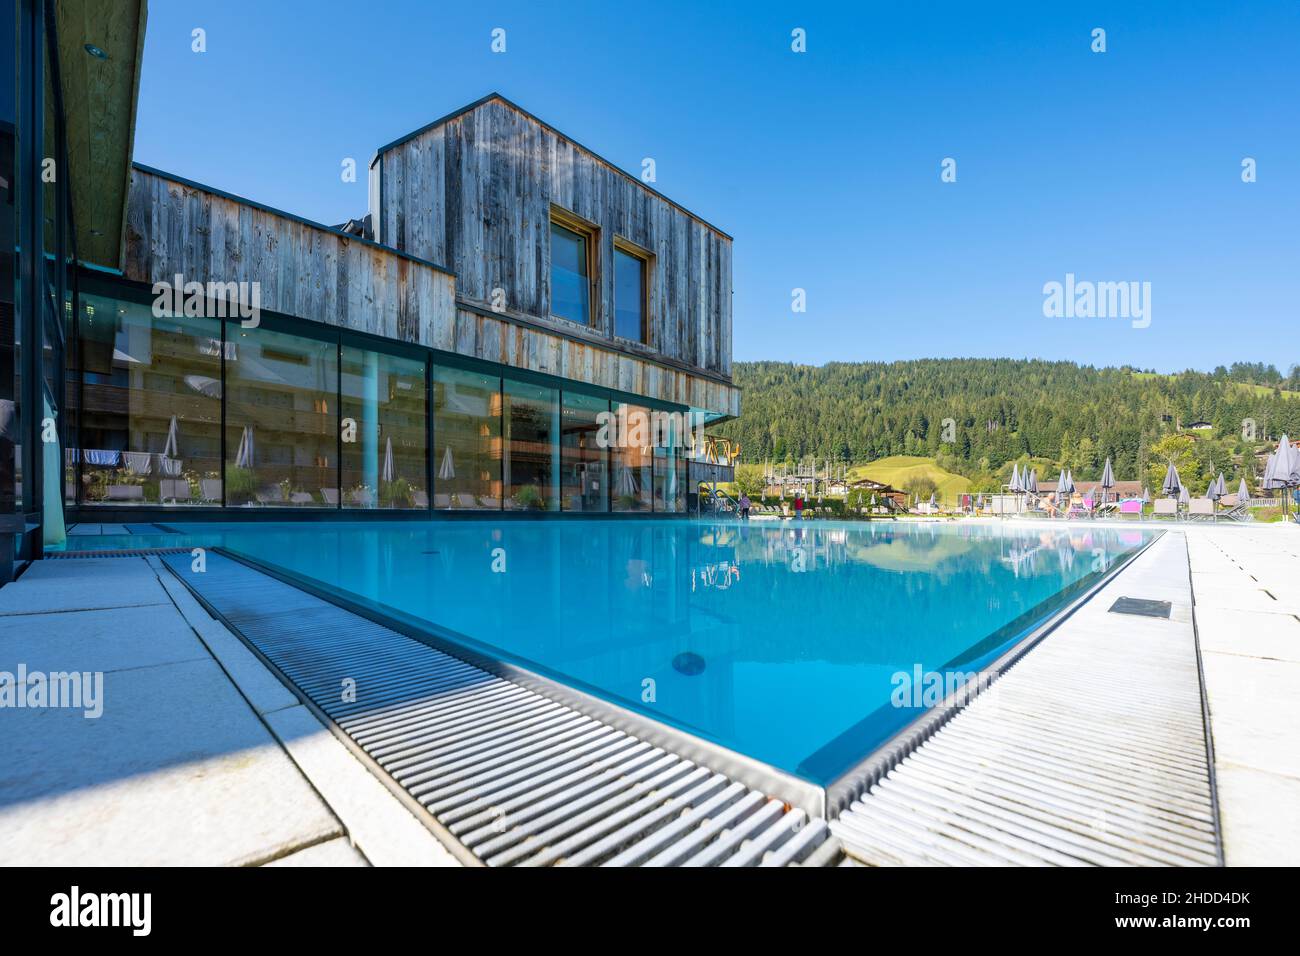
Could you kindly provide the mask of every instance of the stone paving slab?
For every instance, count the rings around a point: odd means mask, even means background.
[[[295,852],[265,865],[272,867],[364,867],[369,865],[365,857],[344,838],[336,838]]]
[[[25,571],[17,582],[0,588],[0,615],[25,614],[163,604],[170,605],[170,600],[158,580],[142,559],[67,559],[38,561]]]
[[[210,865],[258,863],[341,833],[342,827],[214,662],[210,659],[106,673],[103,716],[93,721],[69,709],[5,709],[0,714],[5,759],[0,760],[0,861],[41,865]]]
[[[208,658],[208,652],[195,636],[194,632],[170,605],[145,605],[99,610],[8,616],[0,626],[0,671],[16,673],[19,663],[25,664],[29,672],[79,671],[112,671]]]

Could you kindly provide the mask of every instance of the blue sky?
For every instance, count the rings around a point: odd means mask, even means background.
[[[150,5],[135,150],[137,160],[321,221],[338,222],[366,211],[365,167],[377,147],[496,89],[611,161],[633,172],[653,156],[659,189],[734,236],[734,352],[736,359],[881,360],[927,356],[1030,356],[1173,370],[1246,360],[1300,363],[1296,332],[1300,319],[1300,4],[1294,1],[1094,3],[600,3],[228,2],[202,5],[155,0]],[[1043,285],[1069,273],[1081,280],[1151,282],[1151,325],[1136,329],[1128,319],[1044,318]],[[342,158],[358,159],[358,182],[340,182]],[[791,29],[807,30],[807,53],[791,52]],[[491,30],[506,29],[506,54],[490,52]],[[207,53],[190,51],[194,27],[207,30]],[[1256,159],[1258,182],[1240,181],[1244,157]],[[957,182],[940,182],[940,163],[955,158]],[[791,312],[793,288],[806,289],[807,312]],[[1090,50],[1096,27],[1106,29],[1106,53]]]

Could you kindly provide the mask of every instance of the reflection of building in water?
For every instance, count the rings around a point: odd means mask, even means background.
[[[851,561],[847,546],[850,532],[844,529],[796,527],[784,528],[780,534],[765,533],[754,537],[742,534],[737,540],[736,553],[740,561],[755,561],[770,565],[797,566],[800,571],[825,570]]]

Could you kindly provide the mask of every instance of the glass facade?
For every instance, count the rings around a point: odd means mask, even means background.
[[[56,42],[51,5],[33,0],[1,0],[0,33],[4,67],[0,87],[0,413],[0,584],[12,578],[15,560],[39,559],[45,546],[62,542],[64,535],[65,455],[65,302],[76,302],[75,237],[71,224],[66,138]]]
[[[155,318],[149,306],[88,293],[81,298],[78,347],[83,401],[80,424],[81,445],[68,454],[71,484],[79,483],[83,503],[157,504],[186,503],[220,506],[222,329],[220,320],[199,318]]]
[[[426,362],[422,359],[408,358],[346,345],[341,350],[342,469],[343,507],[394,509],[422,509],[430,506],[427,491],[427,463]]]
[[[535,510],[554,511],[559,509],[558,482],[560,454],[560,429],[559,392],[555,389],[507,380],[503,388],[503,478],[506,490],[505,509],[510,510]]]
[[[618,426],[611,451],[613,477],[612,510],[616,512],[653,511],[653,468],[655,459],[650,426],[651,409],[642,406],[620,405],[616,407]]]
[[[263,316],[257,326],[246,329],[238,319],[155,315],[151,297],[102,277],[87,278],[74,325],[78,331],[69,375],[79,387],[81,411],[67,449],[67,496],[76,505],[200,509],[251,508],[396,512],[449,511],[544,513],[685,513],[686,462],[678,435],[658,425],[679,416],[503,371],[448,364],[435,352],[324,326]]]
[[[561,463],[560,480],[560,497],[563,511],[605,513],[609,510],[608,453],[601,435],[602,417],[609,413],[611,403],[606,399],[566,391],[563,395],[560,430]]]
[[[228,321],[229,343],[226,356],[225,493],[227,506],[256,505],[275,507],[338,507],[341,501],[366,508],[368,490],[361,487],[345,488],[341,497],[338,470],[340,443],[344,440],[338,400],[339,381],[338,342],[277,332],[262,326],[248,329]]]
[[[501,409],[500,378],[475,372],[439,366],[433,372],[435,472],[433,508],[441,509],[500,510],[502,506]]]

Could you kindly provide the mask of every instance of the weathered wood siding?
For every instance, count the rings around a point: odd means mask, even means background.
[[[186,281],[259,282],[262,308],[308,320],[363,331],[411,343],[731,416],[740,414],[740,391],[724,380],[610,348],[606,344],[525,324],[516,317],[485,314],[456,304],[456,280],[444,271],[396,252],[229,197],[137,168],[133,176],[128,207],[126,277],[151,284],[181,274]]]
[[[135,168],[128,203],[125,275],[142,282],[170,281],[179,273],[186,281],[259,282],[262,309],[429,346],[454,319],[455,281],[451,274],[379,247],[271,211]]]
[[[377,166],[382,180],[380,210],[373,210],[382,241],[406,252],[444,264],[457,273],[457,295],[470,304],[487,305],[494,288],[504,289],[507,311],[628,353],[659,357],[729,378],[731,373],[732,269],[730,238],[502,99],[493,98],[382,152]],[[550,208],[552,203],[599,227],[599,299],[590,329],[550,317]],[[650,293],[651,342],[646,350],[613,338],[613,240],[618,235],[654,253]]]

